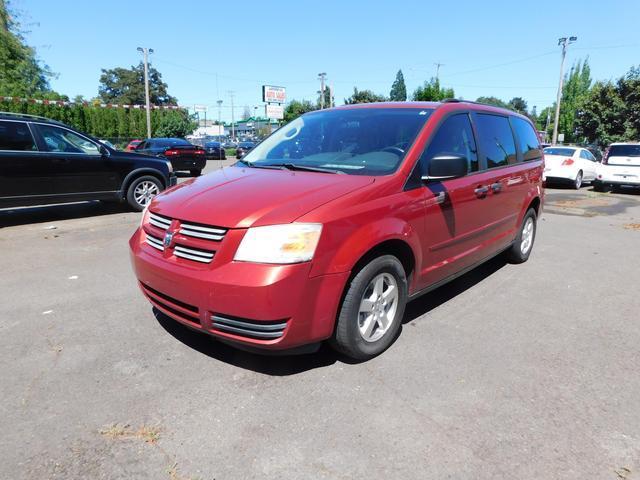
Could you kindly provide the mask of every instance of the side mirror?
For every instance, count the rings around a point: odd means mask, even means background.
[[[427,174],[422,176],[422,181],[439,181],[462,177],[468,173],[468,161],[465,156],[452,154],[441,154],[430,159]]]

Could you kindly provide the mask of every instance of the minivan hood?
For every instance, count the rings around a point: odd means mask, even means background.
[[[156,196],[150,206],[150,210],[161,215],[202,224],[219,226],[227,228],[247,228],[253,226],[288,223],[324,204],[374,182],[373,177],[296,171],[235,167],[227,167],[180,184],[167,192]]]

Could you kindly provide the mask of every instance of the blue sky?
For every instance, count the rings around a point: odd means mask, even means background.
[[[54,89],[72,97],[79,93],[89,98],[96,96],[101,68],[136,65],[141,57],[135,48],[146,45],[156,51],[150,58],[182,105],[204,104],[209,106],[209,118],[217,118],[216,99],[223,99],[222,120],[231,119],[229,91],[235,91],[236,119],[242,114],[243,106],[262,106],[260,87],[263,83],[286,86],[288,98],[315,100],[319,85],[316,74],[326,71],[329,85],[333,83],[337,105],[350,95],[354,86],[387,95],[399,67],[403,70],[409,93],[436,73],[434,62],[444,63],[439,72],[442,84],[455,88],[456,96],[468,99],[492,95],[506,100],[520,95],[539,110],[555,101],[560,57],[557,41],[560,36],[576,35],[579,41],[569,47],[567,66],[588,55],[594,79],[610,79],[623,75],[633,64],[640,64],[640,39],[637,34],[640,4],[637,0],[600,2],[564,1],[459,1],[454,2],[353,0],[293,1],[146,1],[11,0],[12,7],[22,13],[22,21],[29,32],[26,39],[59,77],[51,82]]]

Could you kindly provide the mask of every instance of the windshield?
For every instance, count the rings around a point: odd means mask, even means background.
[[[241,161],[254,166],[286,166],[307,167],[358,175],[384,175],[395,171],[431,113],[432,109],[402,108],[360,108],[356,109],[343,109],[314,112],[298,118],[281,128],[249,152]]]
[[[545,148],[543,152],[547,155],[569,156],[571,156],[575,153],[576,149],[572,148],[557,148],[553,147],[551,148]]]
[[[618,156],[635,157],[640,156],[640,144],[636,145],[612,145],[609,150],[609,156]]]

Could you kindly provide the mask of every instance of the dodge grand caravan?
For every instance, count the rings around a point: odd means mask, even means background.
[[[142,216],[141,225],[130,240],[132,262],[141,290],[157,311],[189,327],[248,349],[308,351],[326,339],[343,354],[363,360],[385,351],[398,333],[407,301],[436,288],[501,252],[516,264],[526,261],[531,253],[544,194],[542,189],[543,155],[536,132],[527,117],[494,107],[454,100],[441,103],[388,103],[353,105],[307,113],[275,132],[231,167],[185,182],[154,198]]]

